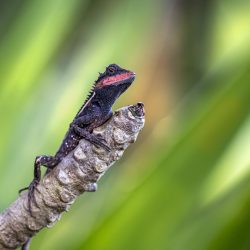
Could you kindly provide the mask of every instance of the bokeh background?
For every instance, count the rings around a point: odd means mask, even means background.
[[[98,192],[81,196],[53,229],[45,229],[32,239],[31,249],[112,250],[134,249],[139,250],[195,250],[250,249],[250,69],[250,2],[246,0],[235,1],[231,0],[129,0],[125,1],[79,0],[14,0],[0,2],[0,192],[0,210],[5,208],[18,196],[16,191],[30,183],[33,173],[33,162],[36,155],[55,153],[70,123],[86,96],[99,71],[103,72],[108,64],[116,63],[137,73],[136,83],[116,102],[115,108],[142,101],[146,109],[146,125],[135,144],[128,149],[122,159],[100,180]]]

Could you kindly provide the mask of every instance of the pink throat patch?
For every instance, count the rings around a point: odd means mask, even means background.
[[[118,75],[108,77],[102,80],[100,84],[103,86],[105,86],[113,84],[114,82],[118,82],[129,78],[134,75],[132,72],[125,72],[127,73],[123,73]]]

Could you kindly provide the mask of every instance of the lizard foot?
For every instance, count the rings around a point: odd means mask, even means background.
[[[95,139],[91,142],[95,145],[103,148],[108,152],[112,151],[111,150],[111,148],[106,144],[106,140],[101,137],[102,136],[97,135],[93,138]]]
[[[30,184],[28,188],[28,207],[30,214],[31,212],[31,207],[32,201],[37,207],[37,203],[35,198],[34,193],[39,182],[39,180],[35,179],[33,179],[33,180]]]
[[[86,140],[95,145],[103,148],[108,152],[112,151],[111,150],[110,147],[106,145],[106,141],[104,139],[97,135],[95,135],[84,129],[80,127],[75,124],[72,124],[71,126],[74,130],[75,132],[81,136]]]
[[[32,202],[36,205],[37,205],[36,199],[35,198],[34,193],[39,182],[39,180],[35,179],[34,178],[32,182],[31,182],[29,186],[19,190],[19,194],[22,194],[20,193],[26,190],[28,190],[28,209],[31,214],[32,214],[31,206]]]

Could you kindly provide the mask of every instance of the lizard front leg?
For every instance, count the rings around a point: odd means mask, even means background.
[[[107,151],[110,152],[110,148],[106,145],[104,140],[103,139],[98,137],[91,133],[93,130],[93,129],[98,127],[102,125],[109,119],[112,117],[112,112],[111,110],[108,114],[102,117],[101,118],[101,114],[98,118],[91,116],[87,116],[87,115],[76,118],[70,126],[73,130],[74,132],[90,142],[95,145],[103,148]],[[85,129],[81,127],[81,125],[86,125]]]
[[[72,124],[71,126],[73,129],[75,133],[76,133],[88,141],[95,145],[103,148],[107,151],[110,152],[111,149],[106,145],[103,139],[99,138],[92,134],[87,130],[82,128],[75,124]]]
[[[23,191],[28,189],[28,208],[31,214],[31,204],[32,202],[36,204],[36,201],[34,197],[34,192],[41,178],[41,166],[44,166],[48,168],[48,169],[52,169],[60,162],[60,158],[53,156],[46,156],[42,155],[44,156],[37,156],[34,163],[34,178],[33,180],[28,187],[22,188],[24,189],[19,190],[19,194],[20,193]]]

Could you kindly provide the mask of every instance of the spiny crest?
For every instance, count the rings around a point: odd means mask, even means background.
[[[83,105],[85,105],[93,95],[94,93],[94,86],[96,85],[93,85],[87,96],[87,97]]]
[[[94,95],[94,91],[96,83],[96,81],[92,86],[88,94],[86,99],[78,112],[77,115],[83,110],[85,106],[93,96]]]

